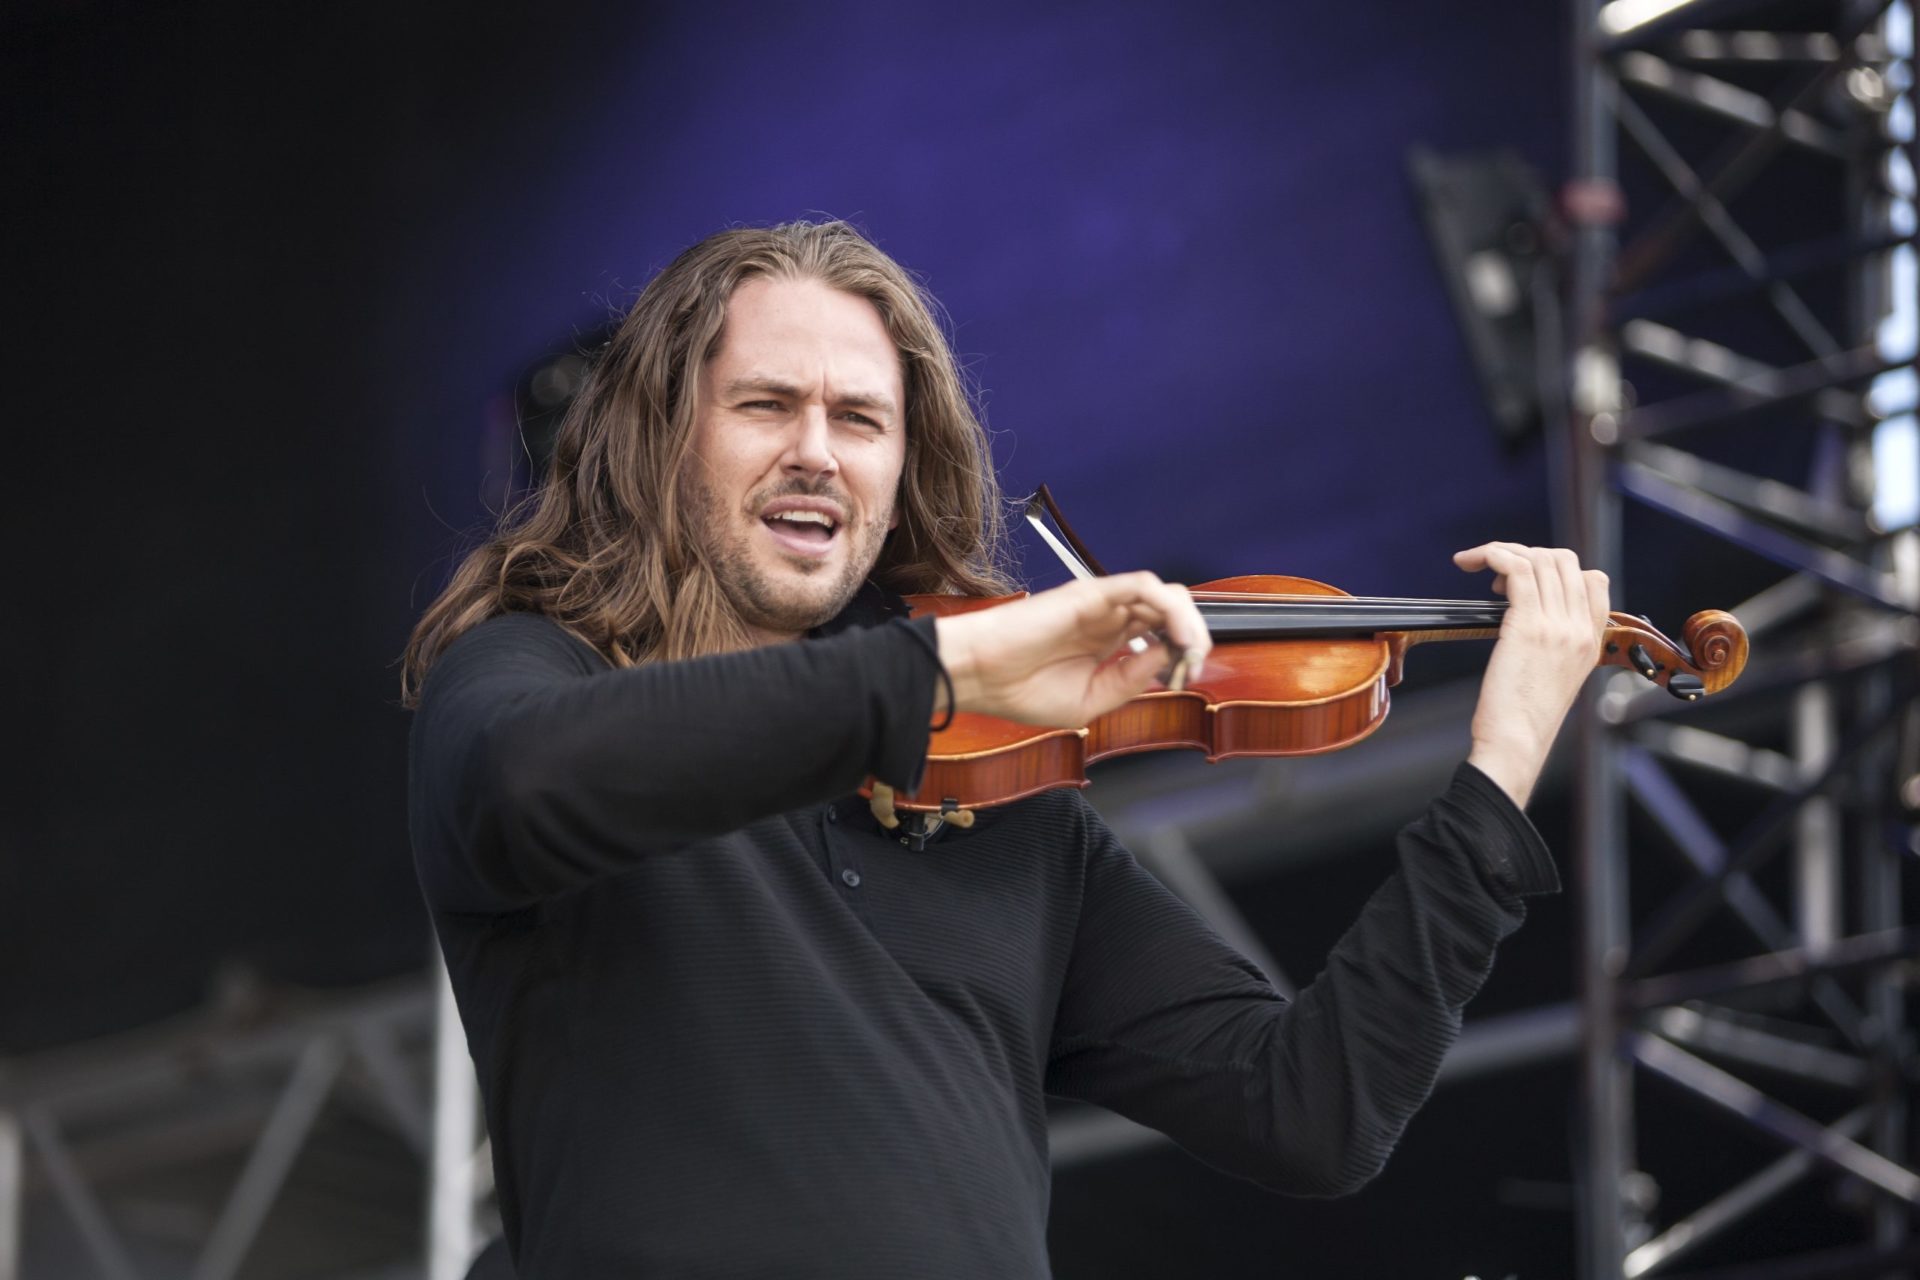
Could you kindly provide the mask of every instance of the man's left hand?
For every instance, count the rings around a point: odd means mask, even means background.
[[[1468,572],[1491,569],[1497,574],[1492,588],[1510,600],[1489,664],[1472,724],[1472,750],[1468,759],[1524,808],[1568,710],[1598,661],[1600,642],[1609,618],[1608,580],[1602,572],[1582,569],[1574,553],[1566,549],[1529,547],[1507,542],[1491,542],[1454,554],[1455,564]]]

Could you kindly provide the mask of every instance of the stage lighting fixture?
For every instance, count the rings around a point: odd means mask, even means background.
[[[1416,147],[1409,154],[1409,169],[1438,262],[1484,393],[1488,410],[1502,439],[1511,447],[1540,425],[1542,416],[1541,367],[1542,325],[1550,337],[1557,329],[1557,293],[1546,248],[1548,201],[1540,176],[1512,152],[1444,156]]]
[[[1598,21],[1600,29],[1609,35],[1618,36],[1687,6],[1696,0],[1611,0],[1599,10]]]
[[[544,476],[552,454],[556,434],[574,400],[584,388],[593,365],[611,339],[616,326],[610,323],[600,328],[576,334],[565,349],[532,365],[516,383],[513,394],[525,463],[530,473],[524,480],[529,484]]]

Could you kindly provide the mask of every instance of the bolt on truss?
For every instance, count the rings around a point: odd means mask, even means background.
[[[1626,534],[1651,522],[1778,568],[1782,579],[1734,610],[1752,637],[1754,662],[1708,720],[1675,720],[1671,701],[1615,680],[1591,690],[1577,718],[1582,1049],[1580,1276],[1593,1280],[1676,1274],[1713,1245],[1716,1278],[1913,1274],[1913,1211],[1920,1202],[1905,1101],[1916,1073],[1903,976],[1920,950],[1920,931],[1902,921],[1903,875],[1920,798],[1916,518],[1913,17],[1906,0],[1755,4],[1728,0],[1574,0],[1575,169],[1565,205],[1573,224],[1567,288],[1567,403],[1559,429],[1566,519],[1587,561],[1621,582]],[[1700,1103],[1778,1152],[1707,1200],[1657,1214],[1657,1144],[1636,1121],[1641,1088]],[[1790,1259],[1739,1257],[1737,1229],[1801,1183],[1838,1177],[1860,1203],[1858,1239],[1824,1241]],[[1629,897],[1628,876],[1670,853],[1647,889]],[[1629,841],[1635,818],[1657,839]]]

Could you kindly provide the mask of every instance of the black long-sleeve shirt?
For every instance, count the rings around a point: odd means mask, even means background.
[[[1281,1191],[1337,1195],[1376,1171],[1428,1089],[1499,941],[1523,920],[1522,896],[1556,888],[1552,864],[1530,824],[1490,780],[1463,764],[1446,794],[1398,838],[1400,868],[1370,900],[1317,979],[1291,1003],[1130,857],[1075,791],[1055,791],[990,811],[914,852],[883,832],[854,791],[868,774],[910,785],[925,756],[936,671],[929,623],[894,621],[747,652],[617,671],[548,619],[512,614],[484,622],[451,645],[427,679],[411,742],[411,820],[416,859],[482,1084],[505,1227],[521,1277],[1045,1277],[1049,1174],[1043,1093],[1092,1100],[1164,1131],[1207,1162]]]

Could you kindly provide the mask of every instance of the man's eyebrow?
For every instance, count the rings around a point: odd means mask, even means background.
[[[892,415],[897,411],[891,398],[881,394],[847,393],[836,398],[836,403],[848,407],[872,410]]]
[[[795,386],[777,379],[758,377],[746,377],[729,380],[723,387],[723,395],[729,398],[739,394],[751,392],[760,392],[792,398],[799,396],[799,389]]]
[[[797,399],[802,393],[795,385],[777,378],[749,376],[729,380],[722,388],[723,397],[730,398],[745,393],[757,392]],[[842,406],[883,412],[890,415],[897,414],[897,409],[891,397],[878,393],[848,392],[835,397],[835,403]]]

